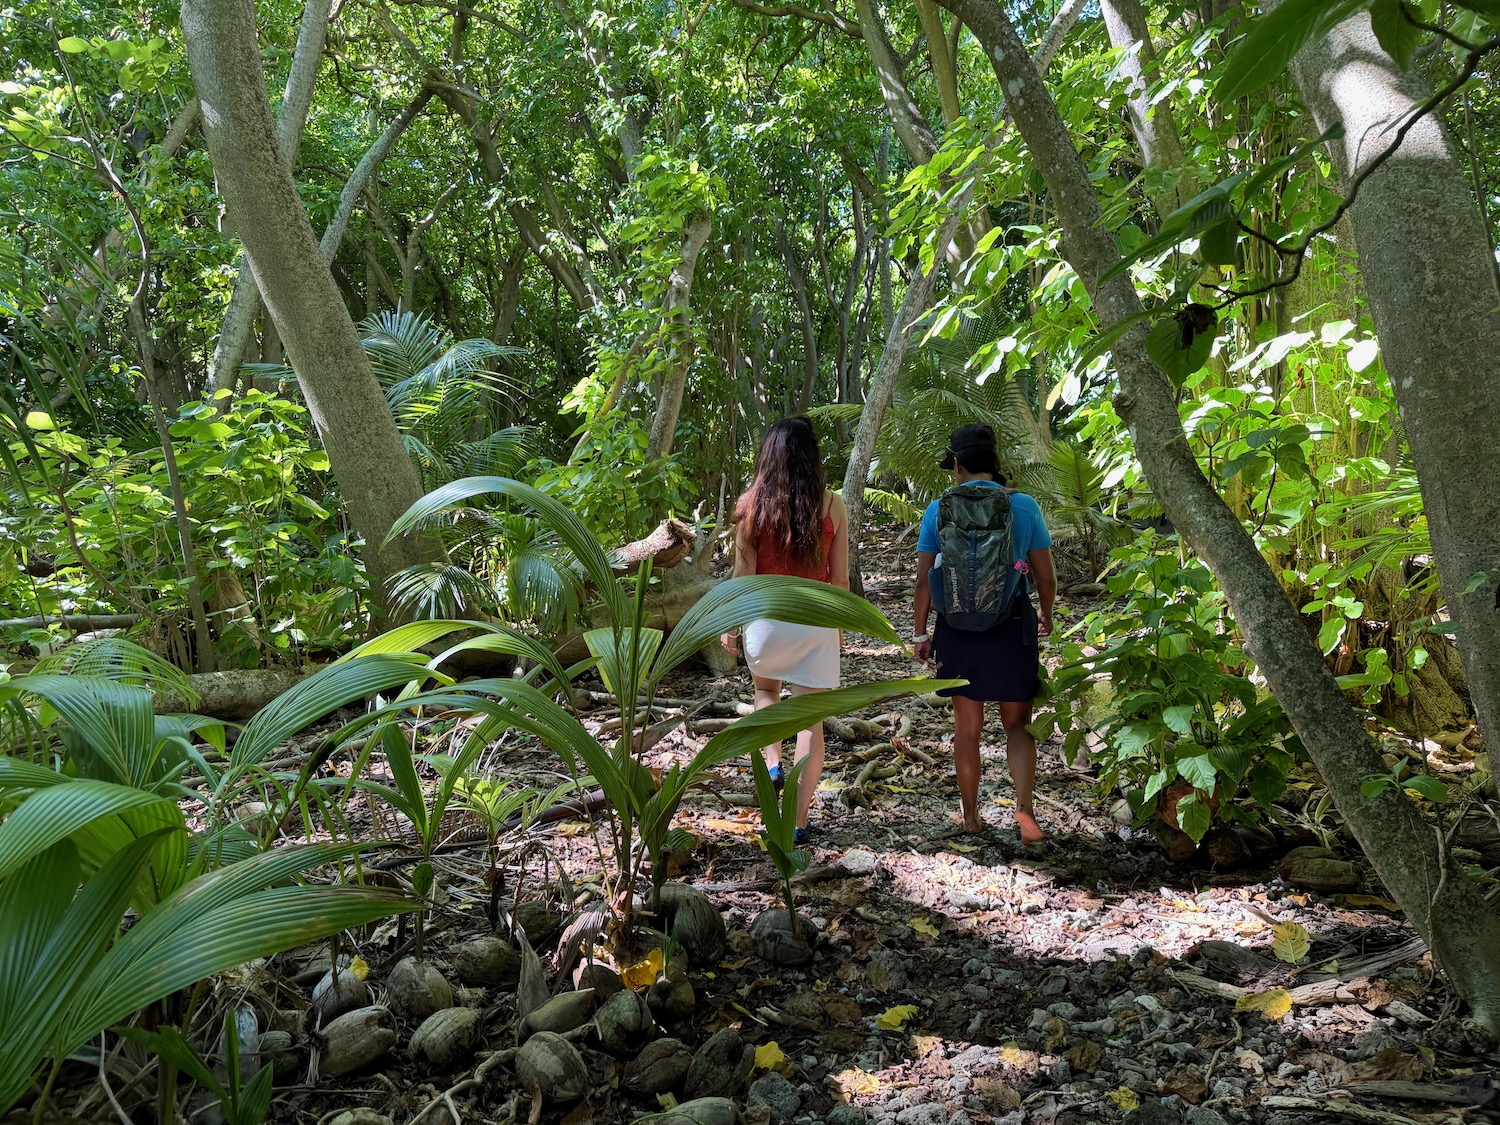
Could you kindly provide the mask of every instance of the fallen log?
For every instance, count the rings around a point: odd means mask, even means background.
[[[44,628],[57,625],[68,631],[80,633],[104,630],[128,628],[146,619],[143,614],[99,614],[89,615],[36,616],[0,620],[0,628],[14,628],[21,629]]]
[[[228,670],[218,672],[192,674],[188,678],[199,697],[195,705],[171,691],[160,692],[153,703],[156,714],[191,712],[221,719],[236,721],[247,719],[317,668],[303,669],[280,668]]]

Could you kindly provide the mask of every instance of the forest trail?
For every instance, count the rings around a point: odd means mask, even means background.
[[[773,869],[760,848],[749,769],[731,764],[686,801],[677,822],[697,839],[690,852],[674,855],[673,875],[706,891],[729,923],[729,951],[720,963],[690,973],[697,1009],[674,1033],[693,1049],[719,1028],[736,1027],[762,1060],[742,1107],[753,1121],[919,1124],[1109,1121],[1220,1123],[1300,1120],[1307,1110],[1368,1122],[1457,1121],[1496,1096],[1425,950],[1356,855],[1364,894],[1315,895],[1276,876],[1276,858],[1235,872],[1170,863],[1151,833],[1116,823],[1088,777],[1042,747],[1038,813],[1049,838],[1026,848],[1016,835],[998,723],[986,728],[981,800],[989,830],[983,837],[955,836],[950,711],[917,698],[875,707],[829,739],[827,768],[813,815],[813,866],[798,883],[799,907],[823,932],[817,960],[800,970],[771,967],[750,952],[749,921],[777,902]],[[686,676],[668,685],[666,695],[706,707],[654,747],[650,764],[663,767],[691,754],[751,690],[744,668],[730,677]],[[444,1092],[444,1078],[404,1070],[392,1057],[362,1103],[345,1078],[335,1103],[322,1091],[294,1097],[301,1117],[363,1103],[399,1122]],[[438,869],[450,903],[428,928],[430,951],[484,931],[483,861],[476,851],[444,855]],[[888,545],[866,556],[867,592],[903,632],[910,632],[911,545]],[[623,1121],[663,1107],[619,1091],[620,1065],[593,1054],[595,1093],[568,1112],[548,1110],[544,1120]],[[584,891],[598,886],[602,841],[580,820],[541,827],[537,835]],[[910,659],[900,649],[846,637],[844,682],[911,675]],[[531,1103],[505,1079],[466,1101],[466,1120],[505,1120]],[[1303,926],[1312,945],[1293,965],[1272,955],[1273,925]],[[503,773],[556,770],[545,750],[518,745],[506,752]],[[514,997],[488,996],[492,1048],[503,1047]],[[399,954],[393,945],[363,952],[376,968]],[[542,887],[534,871],[520,892],[529,899]]]

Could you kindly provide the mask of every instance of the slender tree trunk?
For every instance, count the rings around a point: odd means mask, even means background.
[[[1472,698],[1496,778],[1500,780],[1500,497],[1494,460],[1500,453],[1500,287],[1496,280],[1494,250],[1440,116],[1433,114],[1416,121],[1394,155],[1362,182],[1350,211],[1361,271],[1382,354],[1416,468],[1441,583],[1452,616]],[[1294,60],[1292,74],[1321,131],[1342,124],[1344,136],[1326,145],[1338,175],[1347,185],[1389,149],[1396,130],[1432,92],[1415,66],[1403,73],[1377,43],[1368,14],[1360,13],[1308,45]]]
[[[1368,777],[1387,772],[1381,756],[1342,694],[1297,613],[1247,532],[1203,475],[1184,433],[1171,382],[1148,356],[1146,324],[1138,319],[1112,349],[1121,384],[1114,404],[1128,426],[1152,489],[1180,533],[1206,559],[1224,590],[1245,645],[1287,713],[1340,810],[1382,880],[1445,967],[1456,990],[1471,1004],[1476,1020],[1493,1034],[1500,1033],[1500,922],[1460,863],[1445,850],[1441,831],[1431,827],[1399,789],[1366,796],[1360,788]],[[983,0],[940,0],[967,23],[986,52],[1019,129],[1037,163],[1063,228],[1063,252],[1087,287],[1104,329],[1138,316],[1142,306],[1127,274],[1099,281],[1119,260],[1114,240],[1102,224],[1099,199],[1068,130],[1002,7]]]
[[[1147,171],[1177,173],[1176,184],[1164,190],[1147,190],[1158,215],[1164,217],[1197,193],[1196,178],[1187,168],[1184,150],[1169,98],[1162,98],[1153,106],[1150,87],[1160,74],[1157,59],[1141,0],[1100,0],[1100,8],[1112,46],[1123,50],[1119,70],[1129,81],[1127,105],[1131,123]]]
[[[810,303],[805,275],[796,257],[795,250],[787,236],[784,221],[778,218],[777,225],[778,240],[801,323],[803,342],[804,379],[799,399],[798,413],[804,413],[810,408],[819,370],[819,358],[813,313]]]
[[[853,443],[841,493],[847,513],[851,589],[863,594],[860,564],[863,524],[866,509],[864,499],[867,479],[884,417],[893,396],[914,325],[931,308],[936,280],[942,264],[941,255],[935,255],[932,267],[925,273],[917,271],[911,279],[899,310],[889,327],[883,351],[868,389]],[[939,246],[947,245],[959,224],[961,216],[957,213],[945,223],[939,236]]]
[[[698,257],[711,232],[713,218],[706,212],[699,212],[684,220],[679,261],[670,278],[662,313],[662,331],[671,338],[671,361],[663,382],[648,442],[647,461],[668,455],[672,448],[694,347],[690,318],[692,285]]]
[[[331,12],[332,0],[307,0],[276,126],[277,146],[284,162],[294,168],[312,98]],[[261,309],[261,296],[246,265],[246,254],[242,251],[236,266],[236,280],[211,362],[208,383],[211,390],[233,389],[239,370],[250,348],[255,321]]]
[[[320,242],[320,249],[324,261],[332,265],[353,213],[363,192],[381,163],[399,138],[420,114],[434,95],[434,91],[424,87],[403,109],[366,151],[346,182],[342,191],[337,211],[325,230]]]
[[[387,605],[386,581],[399,568],[443,558],[441,546],[429,537],[411,536],[384,543],[392,524],[421,494],[420,482],[333,278],[323,259],[275,133],[261,68],[253,6],[240,0],[184,0],[182,21],[193,82],[204,108],[205,133],[228,213],[243,241],[250,268],[278,330],[326,450],[353,528],[364,540],[364,557],[377,604]]]

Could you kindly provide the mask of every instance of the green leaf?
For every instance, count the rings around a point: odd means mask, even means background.
[[[1187,348],[1182,347],[1182,328],[1174,317],[1164,317],[1154,325],[1147,340],[1147,352],[1174,384],[1180,387],[1188,377],[1202,368],[1211,353],[1214,337],[1211,333],[1196,333]]]
[[[1194,705],[1186,704],[1173,706],[1163,709],[1162,716],[1164,723],[1173,731],[1181,735],[1187,736],[1193,734],[1192,720],[1195,710]]]
[[[1410,64],[1412,54],[1421,43],[1427,34],[1407,18],[1402,0],[1373,0],[1370,9],[1371,26],[1380,45],[1390,55],[1400,69],[1405,70]]]
[[[1439,780],[1429,775],[1421,774],[1417,774],[1401,780],[1402,788],[1414,790],[1424,798],[1433,803],[1445,803],[1448,798],[1448,790]]]
[[[1197,789],[1209,794],[1213,793],[1216,786],[1217,772],[1212,760],[1207,754],[1200,754],[1179,759],[1176,764],[1179,776]]]
[[[59,40],[58,45],[59,49],[68,54],[78,54],[90,50],[90,45],[88,41],[76,36],[68,36]]]
[[[1220,266],[1234,266],[1237,262],[1237,250],[1239,234],[1238,220],[1232,215],[1210,227],[1200,235],[1199,254],[1202,261],[1208,264]]]
[[[1325,655],[1333,651],[1340,642],[1346,627],[1346,619],[1339,616],[1334,616],[1320,627],[1318,640],[1320,651]]]
[[[1232,102],[1274,82],[1287,67],[1300,49],[1319,34],[1369,5],[1371,0],[1288,0],[1274,10],[1254,21],[1245,37],[1238,43],[1220,69],[1220,77],[1213,96],[1222,104]]]
[[[1211,824],[1212,815],[1209,807],[1196,799],[1191,794],[1180,800],[1177,807],[1178,821],[1182,830],[1196,842],[1201,841]]]

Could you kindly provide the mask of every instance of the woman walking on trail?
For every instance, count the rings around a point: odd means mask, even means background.
[[[1040,684],[1039,637],[1051,634],[1056,581],[1050,549],[1052,541],[1035,499],[1008,489],[1000,471],[994,432],[987,424],[973,424],[955,430],[939,464],[953,471],[957,485],[927,507],[921,525],[917,548],[914,651],[919,662],[935,659],[938,677],[968,680],[967,685],[939,692],[952,697],[955,721],[954,757],[965,831],[977,834],[985,829],[978,810],[980,747],[986,702],[998,702],[1006,737],[1006,755],[1015,790],[1015,819],[1024,845],[1044,839],[1033,806],[1037,753],[1035,738],[1027,728]],[[934,634],[927,634],[929,610],[939,610]],[[1030,587],[1034,581],[1041,612],[1031,605]]]
[[[758,456],[754,480],[735,507],[735,575],[782,574],[824,581],[845,589],[849,588],[847,515],[841,499],[827,489],[816,436],[807,418],[797,417],[777,421],[767,431]],[[838,630],[758,618],[743,629],[743,650],[754,681],[756,709],[778,702],[783,681],[795,696],[840,686],[840,635]],[[824,763],[824,736],[821,722],[798,734],[794,762],[804,762],[797,793],[796,843],[809,844],[808,815]],[[778,745],[766,748],[765,755],[774,782],[780,787],[784,775]],[[740,636],[730,633],[721,638],[727,651],[738,653]]]

